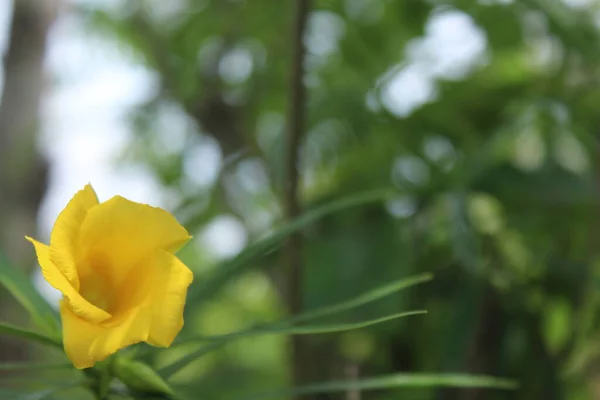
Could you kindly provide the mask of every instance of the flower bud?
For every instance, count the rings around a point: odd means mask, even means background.
[[[174,394],[167,382],[155,371],[149,366],[141,362],[118,357],[114,362],[113,369],[114,376],[118,378],[129,388],[139,392],[168,394],[170,395]]]

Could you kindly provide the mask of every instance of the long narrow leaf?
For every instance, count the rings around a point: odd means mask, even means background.
[[[354,323],[322,325],[317,325],[294,327],[287,327],[271,328],[260,330],[255,329],[237,332],[229,334],[201,337],[189,340],[186,343],[193,341],[207,341],[214,342],[209,345],[202,347],[197,350],[192,352],[171,364],[162,368],[159,373],[167,379],[175,373],[189,364],[212,351],[222,347],[234,339],[239,339],[245,337],[274,334],[285,335],[298,335],[319,334],[343,332],[368,327],[395,319],[409,316],[426,314],[425,310],[418,310],[394,314],[371,320]]]
[[[288,328],[272,329],[265,332],[267,334],[281,334],[298,335],[319,334],[343,332],[353,330],[359,329],[390,321],[396,319],[409,316],[422,315],[428,312],[424,310],[418,310],[401,313],[398,313],[375,319],[354,323],[319,325],[313,325]]]
[[[19,302],[28,312],[37,326],[47,334],[54,335],[59,331],[58,316],[57,312],[47,303],[35,288],[27,275],[21,270],[11,266],[0,252],[0,285],[4,286]]]
[[[257,329],[237,332],[229,334],[205,336],[202,336],[188,340],[186,343],[193,341],[228,341],[235,338],[236,339],[253,336],[274,334],[295,335],[304,335],[315,334],[334,333],[348,331],[368,327],[395,319],[409,316],[426,314],[426,310],[417,310],[406,312],[398,313],[370,320],[352,323],[330,324],[286,327],[276,327],[259,330]]]
[[[322,206],[310,211],[291,222],[283,226],[267,237],[249,246],[234,258],[225,262],[216,268],[216,272],[202,282],[192,287],[188,297],[188,302],[196,302],[209,298],[231,279],[245,269],[250,267],[252,261],[277,247],[290,235],[299,231],[325,216],[345,209],[375,202],[380,202],[388,198],[393,194],[391,190],[385,189],[349,196]]]
[[[329,306],[297,315],[291,317],[282,323],[296,323],[314,319],[346,311],[356,308],[375,301],[416,285],[433,280],[433,274],[429,273],[425,273],[419,275],[398,280],[366,292],[352,299],[348,300]]]
[[[268,330],[285,328],[290,329],[290,325],[353,309],[380,299],[415,285],[429,281],[434,278],[432,274],[427,273],[412,277],[401,279],[361,294],[354,298],[329,306],[297,315],[277,322],[264,324],[234,333],[222,335],[222,340],[192,352],[168,365],[164,366],[159,372],[166,380],[178,371],[204,355],[225,345],[228,341],[245,336],[259,334]],[[188,343],[196,339],[180,340],[177,344]]]
[[[259,325],[236,332],[220,335],[224,339],[232,339],[266,331],[272,329],[288,327],[295,324],[354,309],[388,296],[418,284],[427,282],[433,279],[433,275],[429,273],[425,273],[412,277],[404,278],[376,288],[361,294],[351,299],[315,310],[306,312],[277,321]],[[188,343],[191,341],[202,340],[201,338],[188,338],[176,341],[176,345]]]
[[[0,399],[14,399],[22,395],[22,393],[5,389],[1,389],[0,387]]]
[[[228,343],[225,341],[218,341],[210,344],[206,346],[200,348],[177,360],[172,363],[167,365],[163,367],[157,371],[164,379],[168,379],[174,375],[174,374],[188,365],[194,361],[211,352],[226,345]]]
[[[339,303],[303,313],[279,321],[258,325],[241,331],[220,335],[224,338],[232,339],[266,331],[277,328],[281,329],[299,323],[346,311],[357,308],[418,284],[427,282],[433,279],[433,275],[429,273],[413,276],[415,277],[404,278],[376,288],[361,294],[356,297]],[[197,340],[194,338],[178,340],[177,344],[190,343],[188,342]]]
[[[449,387],[466,388],[487,388],[507,390],[517,388],[517,384],[511,380],[486,376],[475,376],[456,374],[395,374],[386,376],[349,381],[337,381],[307,385],[294,388],[276,390],[264,393],[239,397],[238,400],[266,400],[276,398],[294,398],[295,396],[318,393],[331,393],[352,390],[377,390],[386,389],[409,388]]]
[[[198,340],[210,340],[214,342],[209,345],[205,346],[193,351],[187,355],[169,365],[162,368],[159,372],[166,380],[174,374],[192,362],[209,353],[227,344],[232,340],[244,337],[268,334],[301,335],[314,334],[334,333],[358,329],[389,321],[395,319],[409,316],[426,314],[426,311],[419,310],[394,314],[388,316],[366,321],[355,323],[320,325],[293,327],[276,327],[260,330],[256,329],[252,330],[242,331],[236,333],[217,336],[198,338]]]
[[[61,391],[85,385],[88,382],[84,381],[79,381],[75,382],[66,383],[57,387],[42,390],[37,392],[20,394],[19,396],[10,398],[13,400],[44,400],[49,399],[55,394]]]
[[[59,339],[52,338],[43,334],[37,332],[22,328],[13,326],[9,324],[4,323],[0,323],[0,335],[7,335],[34,341],[45,345],[49,345],[55,347],[61,347],[62,345]]]
[[[22,362],[20,363],[0,363],[0,371],[4,372],[7,371],[36,371],[49,369],[50,370],[73,368],[72,364],[67,362],[59,363],[30,363]]]
[[[427,273],[416,276],[402,279],[380,287],[376,288],[351,299],[329,306],[297,315],[277,322],[264,324],[234,333],[223,335],[223,340],[211,344],[196,350],[166,366],[159,370],[160,375],[167,379],[184,367],[204,355],[225,345],[229,341],[241,337],[260,333],[266,330],[288,328],[293,324],[310,320],[356,308],[390,295],[415,285],[429,281],[433,278],[432,274]],[[176,344],[188,343],[195,339],[184,339]]]

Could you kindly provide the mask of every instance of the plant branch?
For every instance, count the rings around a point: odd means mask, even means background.
[[[299,167],[299,155],[306,124],[306,89],[303,83],[305,50],[304,41],[307,19],[310,8],[310,0],[295,0],[294,23],[292,29],[292,53],[286,151],[284,191],[284,207],[286,219],[291,222],[300,215],[301,211],[298,189],[300,176]],[[302,288],[303,276],[302,253],[303,246],[301,234],[297,233],[289,237],[284,250],[284,265],[286,269],[286,288],[288,310],[292,314],[301,313],[303,306]],[[307,357],[303,338],[293,336],[292,343],[291,363],[293,383],[297,385],[307,381]]]
[[[304,70],[303,66],[305,51],[303,40],[310,0],[296,0],[295,19],[293,30],[293,55],[291,68],[290,89],[285,166],[286,172],[284,186],[284,202],[285,214],[288,221],[296,219],[301,212],[298,190],[300,175],[298,166],[301,141],[305,128],[305,114],[306,90],[303,83]],[[300,256],[302,246],[301,235],[297,233],[290,236],[285,248],[286,264],[289,274],[287,287],[290,312],[295,313],[300,312],[302,308],[301,283],[302,262]]]

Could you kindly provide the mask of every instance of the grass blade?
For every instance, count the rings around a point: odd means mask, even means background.
[[[8,324],[4,323],[0,323],[0,335],[7,335],[11,336],[30,340],[35,341],[42,344],[49,345],[55,347],[62,348],[62,344],[59,339],[55,339],[40,333]]]
[[[28,312],[36,325],[40,327],[46,334],[54,335],[59,332],[58,315],[56,311],[45,301],[35,288],[27,275],[21,270],[11,266],[0,252],[0,285],[4,286]]]
[[[353,390],[373,390],[407,388],[455,387],[459,388],[486,388],[507,390],[517,388],[517,384],[511,380],[486,376],[475,376],[456,374],[396,374],[384,376],[350,381],[336,381],[306,385],[294,388],[276,390],[259,394],[240,397],[236,400],[266,400],[276,398],[292,398],[301,395],[320,393],[332,393]]]
[[[319,207],[306,213],[290,223],[284,225],[267,237],[249,246],[234,258],[225,262],[217,268],[215,273],[202,282],[192,287],[188,296],[188,302],[196,302],[210,298],[215,293],[234,276],[250,266],[250,262],[279,246],[288,236],[299,231],[320,219],[330,214],[349,208],[385,200],[394,193],[390,190],[377,190],[346,197]]]

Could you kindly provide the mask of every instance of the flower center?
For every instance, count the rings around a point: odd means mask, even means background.
[[[80,294],[89,302],[95,306],[111,314],[113,313],[115,304],[114,298],[115,299],[113,287],[108,280],[102,276],[97,274],[92,274],[80,280]]]

